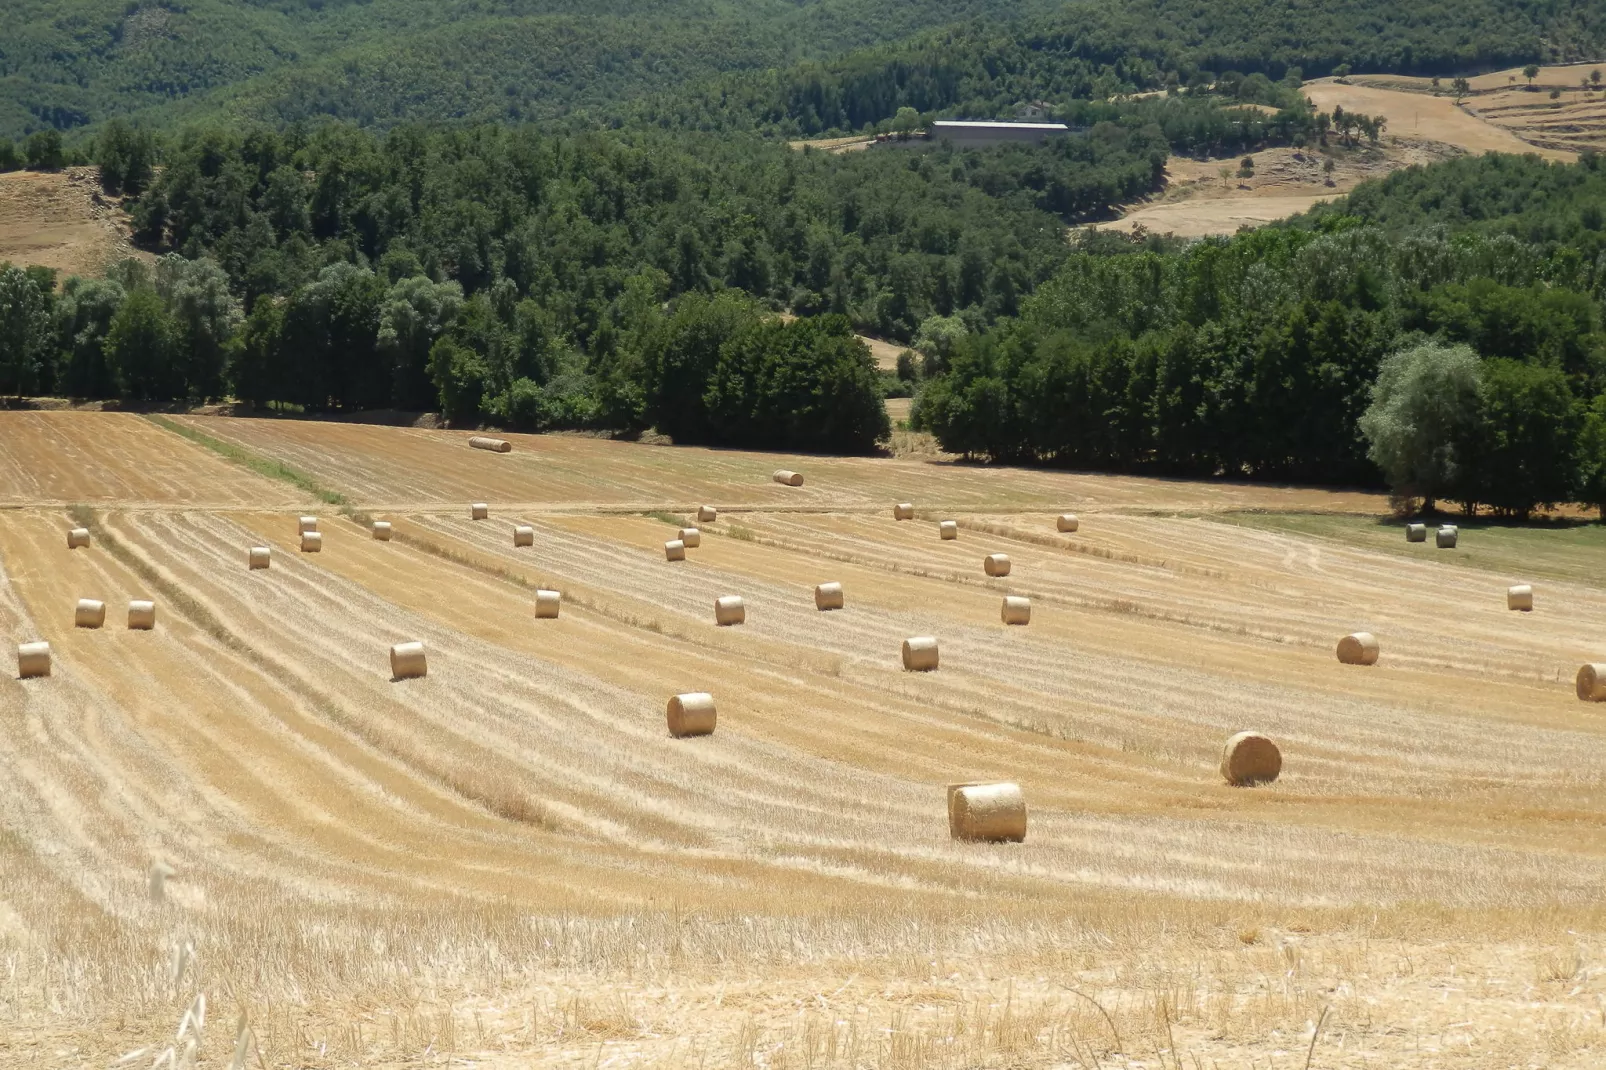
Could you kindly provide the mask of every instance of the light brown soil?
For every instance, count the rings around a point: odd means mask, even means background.
[[[1605,1049],[1606,931],[1598,890],[1606,875],[1606,720],[1573,697],[1570,675],[1606,632],[1606,590],[1562,581],[1542,583],[1533,615],[1503,609],[1508,575],[1463,566],[1479,545],[1389,553],[1319,537],[1221,523],[1223,509],[1381,512],[1379,495],[975,467],[906,459],[822,459],[517,435],[507,456],[472,451],[456,432],[192,416],[184,421],[308,473],[396,526],[394,541],[269,483],[134,417],[67,412],[77,451],[23,423],[0,424],[13,464],[1,474],[0,635],[51,641],[56,672],[42,681],[0,677],[0,991],[0,1063],[36,1066],[106,1065],[142,1046],[150,1066],[198,991],[211,1001],[201,1066],[226,1065],[243,1009],[265,1066],[975,1067],[1305,1065],[1328,1067],[1591,1067]],[[1024,845],[961,844],[947,838],[943,785],[978,778],[1018,779],[1031,809]],[[1262,790],[1228,789],[1214,769],[1222,740],[1243,727],[1269,732],[1284,749],[1283,778]],[[27,500],[69,472],[102,501],[89,550],[66,550],[67,510]],[[664,701],[688,689],[716,695],[719,730],[698,741],[666,736]],[[671,523],[701,501],[721,507],[685,563],[662,559]],[[1370,670],[1337,665],[1336,637],[1362,627],[1381,636],[1384,659]],[[386,647],[413,638],[427,644],[429,676],[392,682]],[[920,633],[941,637],[939,672],[902,673],[898,643]],[[114,626],[128,598],[155,596],[161,623],[149,634]],[[147,902],[145,872],[155,856],[179,870],[166,904]],[[114,620],[100,632],[71,626],[75,599],[104,598]],[[321,512],[322,553],[297,553],[296,514]],[[833,579],[848,591],[844,611],[817,613],[811,587]],[[1033,598],[1029,628],[998,623],[1004,593]],[[743,595],[746,624],[715,628],[712,601]],[[534,587],[563,591],[560,619],[533,619]],[[1005,580],[983,576],[982,557],[1002,550],[1015,566]],[[245,547],[272,545],[272,569],[247,572]],[[768,482],[781,466],[806,472],[802,489]],[[1059,535],[1052,516],[1080,513],[1081,531]],[[535,527],[534,547],[513,547],[513,523]],[[468,501],[490,501],[491,520],[468,520]],[[897,500],[914,500],[917,520],[892,520]],[[936,521],[953,517],[961,538],[939,541]]]
[[[1565,82],[1569,86],[1559,107],[1544,93],[1511,90],[1505,73],[1471,80],[1476,94],[1460,107],[1445,90],[1435,96],[1430,80],[1389,76],[1355,77],[1347,85],[1328,78],[1306,83],[1305,94],[1324,112],[1341,105],[1346,111],[1387,117],[1388,126],[1378,146],[1342,147],[1334,136],[1328,149],[1272,149],[1255,154],[1255,177],[1241,180],[1236,174],[1240,158],[1198,161],[1175,157],[1168,163],[1168,186],[1158,197],[1133,207],[1121,219],[1097,225],[1100,229],[1170,233],[1186,238],[1228,233],[1291,216],[1400,168],[1431,163],[1465,153],[1536,153],[1549,159],[1572,160],[1579,148],[1606,144],[1606,94],[1582,92],[1577,82],[1590,68],[1547,68],[1539,81]],[[1335,164],[1331,174],[1322,167],[1328,158]]]
[[[132,256],[146,256],[131,246],[128,218],[115,199],[107,198],[101,191],[95,168],[70,168],[62,172],[42,173],[24,171],[0,174],[0,263],[9,262],[21,266],[42,266],[55,269],[63,275],[102,275],[110,263]]]

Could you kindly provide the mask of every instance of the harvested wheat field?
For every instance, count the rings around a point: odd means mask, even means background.
[[[1596,528],[1489,533],[1465,524],[1457,550],[1406,543],[1376,495],[977,468],[945,461],[788,457],[521,435],[506,456],[469,448],[466,434],[290,421],[183,419],[233,459],[142,418],[75,413],[75,455],[52,468],[35,414],[0,414],[0,630],[9,642],[49,641],[52,675],[0,681],[0,1065],[147,1066],[189,1039],[204,995],[197,1065],[286,1067],[1397,1067],[1596,1066],[1605,1052],[1606,719],[1574,695],[1577,666],[1606,657],[1606,586],[1564,578],[1600,576]],[[1016,782],[1030,817],[1024,843],[951,838],[948,784]],[[1241,730],[1266,733],[1283,755],[1275,783],[1234,789],[1219,772],[1224,742]],[[74,628],[77,599],[160,604],[154,630]],[[718,705],[714,733],[675,739],[665,728],[666,702],[703,691]],[[719,509],[684,562],[666,563],[661,546],[706,503]],[[1376,666],[1339,665],[1332,645],[1356,630],[1380,637]],[[912,635],[940,640],[938,671],[903,672],[899,644]],[[389,649],[415,641],[428,652],[428,675],[393,680]],[[1530,537],[1556,575],[1526,576],[1511,545]],[[320,512],[321,553],[298,553],[297,516]],[[743,626],[718,628],[709,605],[739,591]],[[1000,623],[1003,595],[1031,598],[1030,628]],[[1536,612],[1508,612],[1507,587],[1534,581]],[[819,613],[813,588],[840,582],[845,608]],[[536,620],[537,590],[561,591],[562,615]],[[800,489],[770,482],[777,464],[808,474]],[[247,569],[247,547],[273,547],[272,569]],[[1007,553],[1010,575],[987,578],[980,560]],[[393,538],[374,541],[366,520],[384,510]],[[69,551],[64,531],[86,525],[91,545]],[[533,547],[515,548],[509,525],[533,527]],[[960,539],[938,540],[934,521],[951,515]],[[471,521],[468,502],[488,501],[493,520]]]

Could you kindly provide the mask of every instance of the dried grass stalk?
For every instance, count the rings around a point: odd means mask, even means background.
[[[1246,731],[1235,734],[1226,741],[1219,770],[1227,783],[1236,786],[1251,786],[1275,781],[1280,773],[1282,761],[1279,749],[1273,741],[1260,733]]]
[[[671,697],[667,707],[667,723],[670,734],[676,738],[712,734],[716,729],[717,713],[713,697],[707,693],[686,693]]]
[[[1023,842],[1027,828],[1027,811],[1022,792],[1018,784],[1012,782],[955,784],[948,787],[948,806],[951,837],[956,840],[979,842]]]

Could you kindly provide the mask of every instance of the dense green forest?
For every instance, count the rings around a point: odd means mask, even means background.
[[[1324,482],[1372,482],[1381,474],[1404,496],[1448,500],[1524,515],[1536,505],[1576,500],[1606,505],[1606,245],[1601,206],[1606,203],[1606,170],[1593,155],[1577,165],[1550,164],[1533,157],[1489,156],[1401,172],[1292,224],[1169,250],[1091,241],[1023,303],[1020,316],[983,335],[968,334],[931,364],[914,416],[950,450],[1000,460],[1034,460],[1089,468]]]
[[[909,105],[922,112],[1005,113],[1024,100],[1063,102],[1175,85],[1206,85],[1227,71],[1281,83],[1292,70],[1317,77],[1345,63],[1357,70],[1446,73],[1540,61],[1596,58],[1606,49],[1606,8],[1592,0],[1436,0],[1404,6],[1379,0],[1015,0],[750,0],[624,0],[603,12],[573,0],[16,0],[0,8],[0,137],[19,138],[44,127],[68,131],[123,114],[157,126],[208,119],[289,122],[329,118],[380,126],[435,120],[512,121],[565,117],[599,124],[639,121],[721,128],[754,126],[794,132],[864,128]]]

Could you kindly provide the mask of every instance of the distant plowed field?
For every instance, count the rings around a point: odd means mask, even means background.
[[[1540,580],[1535,613],[1507,612],[1504,588],[1527,580],[1509,534],[1464,528],[1460,550],[1371,543],[1384,502],[1371,494],[1132,479],[901,460],[787,457],[521,435],[506,456],[473,451],[457,433],[301,422],[184,418],[233,450],[234,461],[138,416],[0,413],[0,633],[52,643],[54,674],[0,686],[0,1065],[74,1066],[158,1060],[199,993],[211,1002],[196,1065],[226,1067],[241,1043],[262,1066],[1304,1066],[1578,1066],[1598,1064],[1606,841],[1606,716],[1572,694],[1577,665],[1605,655],[1606,603],[1593,528],[1531,532],[1566,579]],[[964,844],[948,837],[944,785],[996,778],[1022,784],[1031,822],[1024,844]],[[1277,739],[1286,763],[1274,786],[1228,788],[1215,769],[1225,737],[1251,727]],[[687,690],[716,696],[717,732],[678,741],[665,732],[665,700]],[[664,560],[672,524],[704,500],[723,508],[684,563]],[[1376,632],[1384,650],[1376,667],[1339,666],[1332,646],[1357,628]],[[941,639],[937,673],[903,673],[898,644],[913,634]],[[391,680],[387,648],[408,639],[426,644],[428,676]],[[128,599],[158,602],[155,631],[123,628]],[[298,553],[296,515],[319,514],[322,552]],[[1031,596],[1030,627],[999,623],[1005,593]],[[108,603],[105,629],[73,627],[79,597]],[[743,596],[745,624],[715,627],[714,598]],[[534,619],[535,589],[563,591],[560,619]],[[846,608],[817,612],[814,584],[842,582]],[[153,860],[176,870],[159,903],[147,889]],[[983,555],[1007,552],[1012,574],[986,578]],[[271,569],[246,570],[251,545],[272,547]],[[778,466],[805,472],[802,489],[768,481]],[[87,523],[92,546],[69,552],[64,532]],[[1053,513],[1078,511],[1082,530],[1058,534]],[[336,510],[268,470],[348,503]],[[514,523],[533,527],[534,547],[514,548]],[[392,521],[393,541],[371,539],[371,519]],[[916,520],[893,520],[897,500],[915,501]]]

